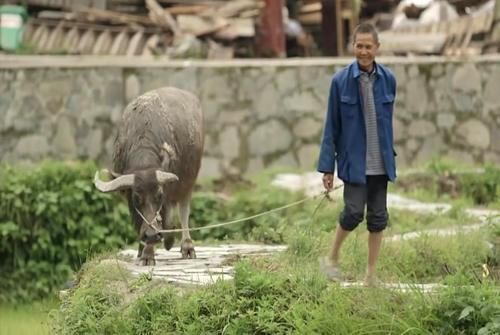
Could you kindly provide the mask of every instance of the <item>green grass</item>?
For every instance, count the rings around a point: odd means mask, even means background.
[[[194,290],[180,289],[144,276],[133,278],[116,263],[99,263],[106,255],[101,255],[86,263],[77,275],[78,283],[53,315],[52,324],[55,334],[375,334],[495,334],[500,332],[500,261],[499,248],[500,224],[476,231],[447,237],[426,236],[399,242],[384,240],[378,267],[380,280],[386,282],[423,283],[442,283],[450,287],[431,294],[423,294],[416,289],[406,293],[380,288],[364,288],[344,289],[327,281],[320,272],[317,259],[329,252],[342,201],[323,202],[317,211],[319,199],[283,211],[231,226],[204,231],[193,234],[196,245],[234,241],[288,244],[288,250],[280,254],[240,261],[235,264],[235,279]],[[293,194],[269,185],[276,171],[268,171],[251,180],[219,184],[212,180],[205,182],[195,194],[192,213],[192,227],[201,226],[248,216],[287,204],[302,198],[303,194]],[[390,224],[385,233],[387,237],[406,232],[466,225],[476,222],[464,215],[467,198],[455,200],[452,211],[439,214],[419,214],[403,210],[390,209]],[[341,265],[347,281],[357,281],[363,278],[366,266],[368,233],[364,222],[347,239],[341,253]],[[0,327],[29,323],[47,334],[48,329],[36,326],[46,319],[46,309],[22,307],[18,310],[6,307],[0,311]],[[21,330],[9,328],[10,333],[23,334]],[[492,242],[495,246],[492,250],[484,241]]]
[[[174,286],[142,276],[136,279],[122,274],[117,264],[103,264],[97,259],[87,264],[81,274],[79,286],[69,295],[56,319],[56,334],[292,334],[371,334],[375,333],[412,334],[476,334],[482,328],[484,334],[493,334],[500,329],[500,298],[497,279],[476,277],[472,275],[487,258],[488,252],[479,242],[481,237],[479,233],[473,236],[450,238],[426,238],[410,243],[386,244],[381,260],[381,274],[386,279],[401,279],[406,282],[413,283],[432,279],[452,286],[430,295],[422,294],[417,290],[406,293],[380,288],[364,288],[344,289],[327,281],[320,273],[315,258],[326,244],[321,236],[296,235],[297,240],[291,242],[287,252],[275,256],[241,261],[236,264],[235,279],[190,291],[176,290]],[[343,265],[351,273],[361,275],[366,252],[354,235],[347,243]],[[447,270],[443,272],[443,264],[448,264]],[[385,277],[388,272],[393,276],[398,278]]]
[[[4,305],[0,306],[0,335],[41,335],[50,334],[49,319],[49,312],[58,307],[58,302],[50,300],[26,305],[18,306]]]

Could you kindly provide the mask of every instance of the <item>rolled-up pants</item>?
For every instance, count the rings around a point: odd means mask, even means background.
[[[369,232],[381,232],[386,228],[388,220],[387,203],[387,195],[388,177],[385,175],[376,175],[374,176],[367,176],[366,184],[349,183],[345,183],[343,192],[344,204],[344,208],[340,215],[339,220],[340,226],[347,231],[352,231],[364,220],[365,205],[367,209],[367,228]]]

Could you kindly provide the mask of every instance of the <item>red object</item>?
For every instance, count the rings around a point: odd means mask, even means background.
[[[261,13],[260,22],[258,29],[257,40],[257,48],[259,56],[266,57],[286,57],[285,42],[285,36],[282,12],[283,4],[283,0],[265,0],[265,5]]]

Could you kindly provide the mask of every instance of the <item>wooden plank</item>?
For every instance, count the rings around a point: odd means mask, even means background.
[[[127,24],[134,23],[142,25],[154,25],[154,22],[150,19],[146,17],[137,15],[125,14],[106,10],[102,10],[90,8],[86,8],[80,10],[76,12],[77,17],[91,22],[100,21],[105,21],[114,23]]]
[[[379,34],[380,46],[380,53],[406,53],[429,54],[440,54],[443,47],[446,41],[447,36],[443,33],[405,33],[405,34],[390,32],[382,32]]]
[[[250,10],[245,10],[239,13],[238,17],[241,18],[255,18],[259,16],[261,12],[261,10],[259,9],[248,9]]]
[[[23,42],[26,43],[30,41],[36,29],[36,26],[31,22],[29,20],[25,27],[23,34]]]
[[[77,48],[79,53],[82,54],[91,54],[96,38],[95,33],[92,29],[88,29],[81,37]]]
[[[126,52],[129,40],[128,34],[124,30],[118,34],[115,38],[112,46],[110,52],[111,55],[122,55]]]
[[[127,56],[132,56],[139,55],[145,43],[144,38],[144,33],[140,31],[139,31],[134,34],[130,40],[126,53]]]
[[[109,53],[108,52],[110,51],[112,44],[113,40],[111,31],[103,31],[97,38],[95,45],[92,51],[92,54],[104,55]]]
[[[55,27],[57,28],[53,29],[51,33],[47,43],[44,47],[44,50],[51,50],[60,49],[61,44],[64,38],[64,31],[63,27],[61,23],[60,23]]]
[[[451,33],[446,44],[444,48],[444,55],[457,55],[461,49],[462,43],[466,37],[467,32],[469,28],[470,20],[469,16],[462,16],[458,20],[454,20],[454,25],[451,31]]]
[[[192,15],[177,15],[177,21],[181,31],[193,34],[193,35],[198,36],[209,34],[217,31],[227,26],[230,23],[226,20],[221,18],[206,18],[198,16]]]
[[[299,12],[299,14],[304,14],[314,12],[321,12],[322,6],[321,2],[316,2],[318,3],[313,3],[304,5],[302,6]]]
[[[77,52],[78,44],[80,37],[80,33],[78,28],[77,27],[73,27],[67,33],[63,42],[62,41],[62,46],[64,50],[65,50],[69,53],[73,54]]]
[[[223,4],[225,2],[222,0],[217,1],[211,0],[204,1],[202,0],[156,0],[161,4],[182,4],[186,5],[189,4],[208,5],[208,6],[219,5]]]
[[[221,6],[215,7],[210,8],[199,14],[205,16],[212,16],[225,18],[229,18],[237,16],[242,11],[251,9],[262,8],[259,4],[252,0],[237,0],[228,2]]]
[[[50,32],[49,28],[45,25],[40,25],[35,31],[33,35],[32,42],[36,50],[40,50],[43,46],[48,38]]]
[[[322,13],[320,12],[312,12],[310,13],[301,14],[298,16],[298,20],[301,24],[306,25],[313,25],[320,24],[322,21]]]
[[[207,10],[208,6],[202,5],[178,5],[180,6],[176,6],[165,8],[164,10],[168,12],[172,15],[191,15],[198,14],[205,10]]]
[[[155,51],[158,45],[160,40],[160,36],[157,34],[153,34],[147,39],[141,55],[150,56],[154,55],[154,51]]]
[[[220,30],[215,33],[215,37],[222,39],[232,40],[239,37],[251,37],[255,36],[255,30],[254,23],[253,19],[245,18],[241,19],[237,18],[235,19],[229,19],[229,25],[226,27]]]
[[[180,31],[178,27],[176,22],[168,11],[164,11],[162,7],[158,3],[156,0],[145,0],[147,8],[150,10],[149,15],[150,19],[154,22],[170,30],[176,35],[180,34]]]

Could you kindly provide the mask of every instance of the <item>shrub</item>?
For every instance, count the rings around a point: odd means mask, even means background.
[[[89,162],[74,164],[47,162],[38,166],[22,168],[5,166],[0,170],[0,301],[8,300],[18,302],[44,297],[52,293],[58,288],[85,262],[89,255],[124,246],[135,238],[128,214],[128,208],[117,195],[101,193],[95,190],[91,180],[96,169],[95,165]]]
[[[493,283],[487,283],[479,287],[456,287],[450,288],[442,294],[441,298],[438,303],[434,306],[432,312],[436,317],[431,326],[441,334],[448,334],[452,333],[485,335],[490,334],[500,334],[500,294],[497,286]]]

